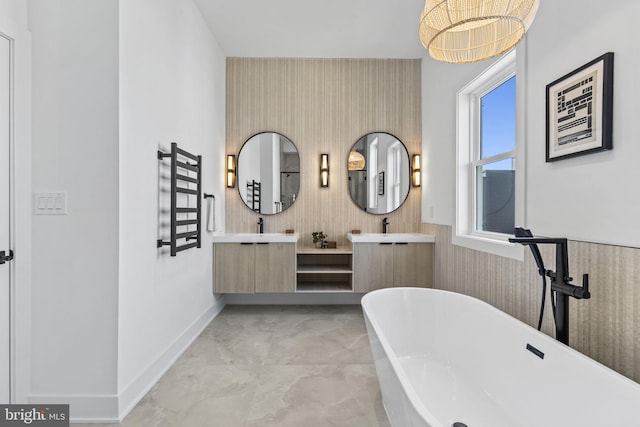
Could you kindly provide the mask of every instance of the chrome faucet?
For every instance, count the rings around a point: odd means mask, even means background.
[[[383,234],[387,234],[388,232],[388,228],[390,224],[388,220],[388,217],[385,217],[382,222],[382,230]]]
[[[257,223],[257,227],[258,231],[259,234],[263,234],[264,230],[264,221],[262,217],[259,217],[259,219]]]

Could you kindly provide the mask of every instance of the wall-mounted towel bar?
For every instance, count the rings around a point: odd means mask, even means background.
[[[160,161],[168,157],[171,161],[170,190],[171,203],[170,212],[170,240],[157,240],[157,247],[170,246],[170,255],[175,257],[178,252],[195,247],[201,248],[201,214],[202,210],[201,201],[202,186],[201,182],[202,172],[202,157],[192,154],[177,147],[177,143],[173,142],[171,146],[171,153],[165,153],[158,150],[157,156]],[[178,193],[196,197],[196,207],[178,207]],[[179,246],[177,241],[184,238],[188,243]],[[186,214],[186,218],[178,219],[178,214]],[[196,184],[196,189],[189,188],[189,184]],[[178,227],[187,227],[187,230],[178,231]],[[195,230],[188,230],[189,226],[196,226]],[[189,176],[189,172],[195,172],[196,176]],[[195,213],[195,219],[188,216]],[[197,162],[192,164],[189,160]],[[195,242],[188,242],[195,239]]]
[[[258,213],[261,213],[261,183],[254,180],[250,181],[247,181],[247,196],[248,202],[252,210]]]

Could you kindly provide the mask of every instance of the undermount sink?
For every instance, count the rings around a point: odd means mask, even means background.
[[[284,243],[291,242],[296,243],[299,239],[299,234],[297,233],[292,234],[278,233],[230,233],[228,234],[224,234],[213,236],[213,241],[220,243],[252,243],[263,242]]]
[[[435,241],[434,236],[420,233],[369,233],[359,234],[347,233],[347,239],[353,243],[380,243],[384,242],[397,243],[432,243]]]

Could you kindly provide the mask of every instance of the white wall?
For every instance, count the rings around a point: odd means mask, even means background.
[[[29,0],[29,16],[33,39],[33,191],[67,191],[69,213],[64,216],[33,216],[32,377],[29,401],[71,403],[71,418],[76,421],[117,421],[135,404],[224,305],[212,293],[212,254],[211,233],[204,232],[202,248],[186,251],[173,258],[155,246],[156,239],[166,236],[168,229],[158,222],[158,213],[165,205],[167,194],[161,190],[159,175],[163,169],[155,152],[176,140],[180,147],[203,156],[203,191],[216,195],[217,230],[224,230],[224,146],[225,58],[192,0],[137,1]]]
[[[544,2],[541,6],[528,41],[527,75],[527,222],[531,228],[541,235],[561,235],[576,240],[640,247],[640,228],[636,224],[640,214],[640,200],[637,196],[637,184],[640,180],[638,132],[636,128],[638,112],[637,76],[640,63],[638,44],[640,37],[632,30],[640,13],[640,2],[633,0],[623,0],[610,3],[593,0],[574,0],[559,2]],[[608,51],[615,52],[614,67],[613,150],[545,164],[545,88],[547,84]]]
[[[22,0],[0,0],[0,32],[13,39],[14,57],[14,134],[12,150],[13,172],[12,191],[12,214],[13,228],[11,232],[11,243],[16,255],[10,266],[12,275],[11,292],[13,305],[11,314],[12,338],[11,346],[12,384],[12,403],[25,403],[30,389],[31,351],[31,232],[31,57],[31,37],[28,31],[27,12],[27,4]]]
[[[29,0],[29,13],[33,52],[32,169],[33,191],[66,191],[68,195],[68,215],[32,216],[32,363],[31,402],[71,403],[71,414],[76,417],[88,416],[93,412],[108,411],[113,408],[117,371],[118,221],[118,45],[118,3],[110,0],[67,0],[63,1]]]
[[[455,214],[455,177],[456,129],[456,110],[457,92],[494,61],[457,65],[449,64],[436,61],[427,56],[422,63],[422,164],[422,222],[445,225],[453,225]]]
[[[634,246],[640,246],[640,229],[633,224],[640,215],[640,200],[630,193],[633,183],[640,181],[640,171],[636,164],[640,154],[634,127],[637,113],[635,86],[635,76],[640,65],[640,58],[637,54],[637,38],[631,30],[634,18],[640,14],[640,3],[634,0],[617,1],[614,7],[596,0],[569,0],[560,2],[543,2],[533,25],[527,35],[526,64],[526,223],[536,234],[565,236],[571,239]],[[615,51],[613,150],[545,164],[545,88],[548,83],[608,51]],[[455,93],[491,62],[468,65],[446,65],[426,58],[423,62],[423,145],[425,184],[422,203],[422,221],[452,226],[454,217],[455,171],[454,165],[455,145]]]
[[[158,250],[155,246],[156,238],[167,237],[168,227],[158,232],[158,211],[168,196],[158,190],[159,161],[155,157],[159,147],[167,149],[173,140],[187,151],[204,156],[203,190],[216,196],[218,230],[224,230],[224,158],[225,57],[192,0],[141,0],[120,2],[120,153],[119,268],[118,391],[120,398],[120,414],[124,415],[146,392],[189,343],[222,307],[222,301],[215,299],[212,293],[212,252],[211,233],[204,231],[202,248],[188,250],[170,258],[168,249]]]
[[[260,173],[258,181],[261,181],[261,202],[261,212],[265,213],[270,212],[275,212],[275,202],[280,200],[280,136],[274,133],[272,134],[265,134],[261,135],[260,153]]]

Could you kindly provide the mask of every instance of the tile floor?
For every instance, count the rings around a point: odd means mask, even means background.
[[[122,426],[234,427],[238,426],[257,427],[389,426],[384,411],[360,306],[227,306],[124,420]]]

